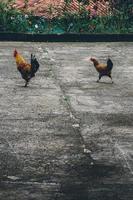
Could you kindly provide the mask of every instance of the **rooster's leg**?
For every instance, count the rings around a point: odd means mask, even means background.
[[[25,87],[27,87],[29,82],[30,81],[26,81],[25,83]]]
[[[110,74],[109,77],[112,81],[113,84],[112,76]]]
[[[96,81],[99,82],[102,76],[103,75],[99,74],[99,79]]]

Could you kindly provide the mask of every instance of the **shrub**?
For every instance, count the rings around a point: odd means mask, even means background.
[[[17,32],[40,33],[71,33],[69,32],[78,33],[129,33],[133,32],[133,5],[132,1],[127,3],[124,2],[126,1],[119,0],[115,1],[111,0],[113,11],[111,15],[103,16],[98,16],[90,17],[90,14],[88,10],[82,9],[81,8],[79,12],[72,13],[64,10],[63,15],[59,17],[57,17],[53,19],[47,19],[43,17],[39,17],[35,16],[31,13],[25,13],[10,7],[10,2],[13,0],[11,0],[6,3],[0,2],[0,31],[3,32]],[[71,0],[66,0],[66,3],[70,3]],[[86,1],[84,0],[84,4],[86,4]],[[25,1],[27,4],[27,0]]]

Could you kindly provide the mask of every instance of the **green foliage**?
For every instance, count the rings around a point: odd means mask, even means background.
[[[26,14],[19,11],[10,7],[9,4],[4,3],[0,3],[0,32],[16,32],[39,33],[72,33],[126,33],[133,33],[133,4],[132,2],[125,5],[126,4],[120,4],[123,6],[119,7],[118,6],[118,0],[117,2],[117,6],[114,10],[113,14],[106,16],[100,17],[98,16],[94,17],[90,17],[90,13],[86,10],[79,6],[79,11],[74,13],[68,12],[69,11],[64,11],[63,15],[60,17],[50,20],[46,19],[42,17],[37,17],[32,14],[33,13],[28,13]],[[70,4],[71,0],[65,0],[66,4]],[[84,0],[79,0],[79,2],[86,3],[86,1]],[[25,0],[25,4],[27,4],[27,0]],[[52,12],[52,8],[50,8],[51,13]],[[11,3],[12,0],[10,0]]]
[[[15,9],[13,9],[7,6],[8,5],[4,3],[0,3],[0,29],[1,33],[2,31],[9,32],[7,31],[14,32],[26,32],[37,33],[41,33],[45,32],[46,27],[46,23],[44,19],[39,17],[36,17],[31,14],[24,14],[19,11]]]

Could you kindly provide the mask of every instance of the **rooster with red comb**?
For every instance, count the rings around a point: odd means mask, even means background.
[[[26,60],[20,55],[16,49],[14,51],[14,57],[16,61],[17,68],[20,73],[22,77],[25,81],[25,86],[26,88],[31,78],[35,77],[35,73],[38,71],[39,67],[39,63],[36,58],[34,54],[33,56],[31,53],[31,60],[30,64],[26,62]]]

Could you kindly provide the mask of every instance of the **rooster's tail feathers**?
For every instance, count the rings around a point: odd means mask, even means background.
[[[35,55],[31,54],[31,68],[32,76],[35,76],[35,73],[38,71],[39,67],[39,63],[36,58]]]
[[[113,67],[113,63],[111,59],[109,58],[108,57],[107,63],[107,67],[109,71],[111,71]]]

